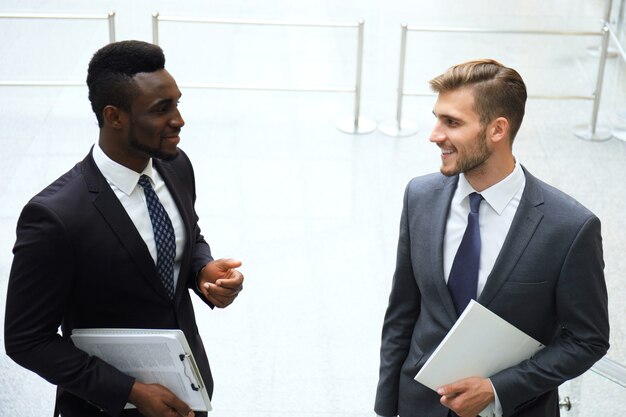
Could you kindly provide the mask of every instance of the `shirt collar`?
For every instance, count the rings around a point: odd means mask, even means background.
[[[486,202],[500,215],[512,199],[525,184],[525,176],[520,164],[516,162],[514,169],[509,175],[499,182],[480,192]],[[469,183],[462,172],[459,176],[457,191],[462,198],[464,198],[473,192],[476,192]]]
[[[93,146],[93,157],[96,165],[108,182],[116,187],[127,195],[130,195],[136,187],[139,179],[141,175],[147,175],[154,186],[154,179],[152,159],[149,160],[147,165],[142,173],[138,173],[112,160],[105,154],[97,143]]]

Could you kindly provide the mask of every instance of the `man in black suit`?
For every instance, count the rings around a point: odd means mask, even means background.
[[[231,259],[213,260],[209,246],[201,234],[195,209],[195,178],[189,158],[177,147],[184,122],[178,109],[181,94],[174,79],[164,68],[165,57],[159,46],[137,41],[122,41],[105,46],[96,52],[89,65],[87,81],[90,100],[100,128],[99,140],[85,159],[38,194],[25,206],[19,219],[6,303],[5,342],[7,354],[18,363],[58,386],[56,408],[62,416],[192,416],[193,411],[164,386],[144,384],[74,347],[69,338],[74,328],[131,328],[182,329],[189,343],[210,396],[214,387],[210,367],[196,324],[190,290],[196,293],[210,306],[227,307],[242,289],[243,275],[235,269],[242,263]],[[137,410],[123,410],[127,402],[133,403]]]
[[[433,109],[437,121],[429,139],[441,149],[441,172],[414,178],[406,188],[400,228],[396,267],[382,334],[380,374],[374,411],[381,416],[421,417],[476,416],[554,417],[559,415],[557,387],[562,383],[583,373],[605,354],[609,346],[609,330],[600,220],[574,199],[534,177],[513,155],[513,141],[523,119],[527,94],[524,82],[516,71],[492,60],[480,60],[456,65],[430,82],[438,97]],[[534,357],[488,377],[472,376],[432,390],[413,379],[454,324],[471,298],[545,345]]]

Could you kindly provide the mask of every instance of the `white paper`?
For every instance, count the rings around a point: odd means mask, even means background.
[[[543,345],[472,299],[455,324],[415,377],[415,380],[434,390],[444,385],[472,376],[489,377],[500,371],[515,365],[531,357],[545,346]]]
[[[149,384],[156,383],[165,386],[192,409],[196,411],[211,411],[211,406],[209,398],[183,332],[179,330],[124,329],[74,329],[71,338],[75,346],[91,355],[102,359],[122,372],[135,378],[141,382]],[[132,404],[127,404],[126,408],[133,408]]]

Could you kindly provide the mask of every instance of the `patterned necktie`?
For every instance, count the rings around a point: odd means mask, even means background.
[[[147,206],[152,225],[157,251],[157,261],[156,266],[160,277],[170,298],[174,297],[174,264],[176,251],[175,234],[171,221],[165,209],[159,200],[157,195],[152,187],[148,176],[142,175],[137,183],[143,187]]]
[[[471,299],[476,299],[477,294],[478,278],[481,244],[479,225],[479,212],[480,204],[483,198],[481,195],[474,192],[469,195],[470,203],[470,212],[468,215],[468,224],[458,250],[454,259],[447,284],[453,300],[458,315],[460,315],[468,304]]]

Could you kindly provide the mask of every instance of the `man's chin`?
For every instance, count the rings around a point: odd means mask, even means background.
[[[179,154],[178,146],[171,151],[165,151],[162,149],[155,149],[149,150],[148,154],[153,158],[155,158],[164,161],[171,161],[177,158]],[[148,149],[145,150],[148,151]]]
[[[161,160],[166,161],[172,161],[176,159],[179,155],[179,152],[177,147],[175,153],[171,153],[159,152],[155,157]]]
[[[440,171],[444,176],[451,177],[459,174],[459,171],[453,167],[449,167],[441,166],[440,169]]]

